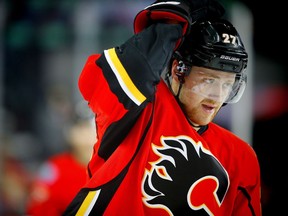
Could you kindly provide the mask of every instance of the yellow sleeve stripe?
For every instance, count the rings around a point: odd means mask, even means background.
[[[76,216],[88,216],[92,209],[101,191],[102,190],[97,190],[99,191],[90,191],[84,200],[82,204],[76,214]]]
[[[146,100],[146,97],[139,91],[130,78],[127,72],[123,66],[118,58],[114,48],[110,48],[112,49],[105,50],[104,53],[107,61],[115,75],[119,83],[123,90],[126,94],[133,102],[139,106],[142,103]]]

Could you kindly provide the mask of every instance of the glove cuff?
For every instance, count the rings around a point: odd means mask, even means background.
[[[153,20],[160,20],[167,21],[169,20],[174,21],[172,20],[177,21],[183,25],[183,34],[184,36],[187,31],[189,26],[190,26],[188,22],[187,23],[187,18],[185,18],[172,12],[166,11],[151,11],[146,9],[141,11],[140,11],[136,16],[134,20],[134,33],[136,34],[140,32],[144,29],[146,28],[153,23]]]
[[[168,22],[169,20],[178,22],[182,24],[183,30],[183,34],[181,35],[185,35],[189,30],[191,23],[192,25],[192,20],[190,14],[190,9],[188,5],[182,1],[181,0],[168,2],[170,1],[168,1],[159,0],[148,6],[142,10],[135,16],[134,21],[134,31],[135,33],[139,33],[141,31],[145,28],[146,28],[154,22]]]

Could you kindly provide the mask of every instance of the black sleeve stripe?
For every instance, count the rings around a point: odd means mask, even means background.
[[[104,184],[98,187],[93,189],[89,188],[82,188],[77,195],[69,205],[62,216],[79,216],[88,215],[86,216],[95,215],[103,215],[107,207],[116,191],[126,175],[128,171],[130,166],[135,158],[141,147],[144,141],[151,126],[153,120],[154,112],[154,102],[153,104],[152,111],[146,126],[140,139],[136,149],[133,155],[126,166],[116,177]]]
[[[255,212],[251,203],[251,198],[249,194],[246,189],[242,187],[238,187],[239,190],[242,191],[242,192],[247,199],[248,201],[248,206],[251,211],[252,216],[256,216]]]
[[[105,50],[104,53],[106,59],[108,63],[116,77],[122,89],[126,94],[133,102],[139,106],[140,105],[146,100],[146,98],[134,84],[132,80],[130,78],[127,72],[121,63],[115,52],[115,48],[110,48],[112,49]]]
[[[107,129],[104,134],[98,151],[98,155],[105,160],[109,158],[122,142],[133,127],[138,118],[142,111],[142,106],[141,106],[137,108],[139,109],[132,109],[128,112],[120,119],[117,121],[112,123]]]

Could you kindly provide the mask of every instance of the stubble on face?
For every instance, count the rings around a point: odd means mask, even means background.
[[[182,107],[187,116],[192,122],[194,124],[198,126],[199,125],[206,125],[212,121],[215,117],[222,105],[223,104],[221,104],[210,99],[208,99],[195,93],[193,93],[188,89],[185,88],[185,85],[183,85],[179,97]]]

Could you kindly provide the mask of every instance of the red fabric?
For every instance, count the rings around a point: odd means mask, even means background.
[[[155,10],[155,11],[144,10],[137,14],[136,18],[135,16],[134,25],[134,30],[135,34],[139,33],[140,32],[144,29],[148,27],[151,20],[164,20],[168,21],[169,20],[173,21],[177,21],[182,24],[183,24],[183,28],[182,35],[183,37],[187,32],[189,25],[188,21],[184,18],[181,16],[171,12],[165,11],[159,11]],[[182,36],[177,42],[175,48],[174,47],[175,51],[181,43],[182,39]],[[148,15],[149,12],[149,17]]]
[[[52,157],[40,168],[39,173],[33,183],[30,194],[30,198],[27,207],[27,214],[33,216],[60,216],[79,190],[85,183],[87,179],[86,170],[86,166],[78,163],[73,156],[68,153],[61,153],[63,154],[56,155]]]

